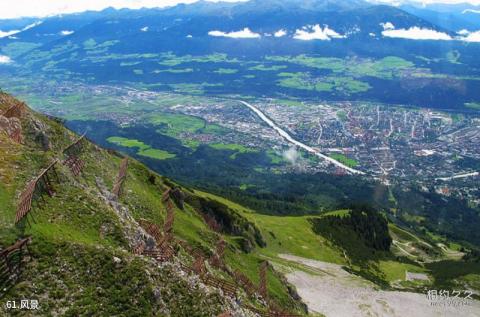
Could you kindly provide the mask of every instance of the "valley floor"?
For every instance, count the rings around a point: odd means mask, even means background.
[[[295,285],[299,294],[307,305],[310,312],[315,312],[323,314],[328,317],[333,316],[349,316],[353,317],[374,316],[398,316],[421,317],[457,316],[472,317],[477,316],[480,311],[480,302],[475,300],[468,301],[468,305],[458,306],[451,305],[439,306],[433,306],[425,294],[421,294],[409,292],[391,291],[384,291],[375,289],[373,284],[343,270],[340,265],[284,254],[279,256],[284,259],[298,263],[306,267],[310,273],[299,270],[292,270],[286,276],[289,282]]]

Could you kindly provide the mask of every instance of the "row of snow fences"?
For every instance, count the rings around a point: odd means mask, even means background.
[[[21,128],[16,128],[10,135],[10,139],[14,141],[19,144],[22,143],[23,139],[22,132]]]
[[[210,259],[210,263],[215,267],[219,268],[223,268],[224,266],[223,258],[224,256],[226,244],[224,240],[220,238],[217,242],[216,247],[216,251],[212,256]]]
[[[166,202],[166,209],[167,213],[163,228],[164,233],[167,234],[172,232],[173,230],[173,226],[175,218],[174,207],[172,200],[170,197],[170,190],[167,190],[163,195],[162,199],[165,204]]]
[[[43,200],[43,196],[46,194],[51,197],[54,193],[52,182],[55,178],[57,182],[60,182],[58,175],[55,169],[55,165],[60,161],[57,158],[34,179],[28,183],[26,187],[20,196],[16,212],[15,224],[17,224],[26,216],[27,216],[32,209],[34,201],[38,204],[40,199]],[[85,164],[76,156],[81,153],[83,145],[82,146],[83,135],[64,150],[63,153],[68,157],[63,163],[68,166],[74,175],[77,176]]]
[[[75,156],[69,156],[63,163],[64,165],[68,167],[74,176],[77,177],[81,172],[85,164],[85,162],[79,158]]]
[[[76,156],[78,157],[82,152],[85,144],[83,141],[85,140],[85,134],[83,134],[76,140],[71,144],[63,150],[63,154],[67,156],[67,157]]]
[[[258,291],[261,296],[262,296],[266,301],[268,296],[267,287],[267,275],[268,263],[267,261],[263,261],[260,266],[259,277],[259,287]]]
[[[123,184],[126,178],[127,172],[128,162],[128,158],[124,158],[121,163],[120,166],[119,172],[116,179],[112,192],[118,198],[120,195],[122,190]]]
[[[136,255],[142,255],[146,247],[146,246],[145,242],[141,241],[140,243],[133,248],[132,253]]]
[[[18,278],[21,272],[21,268],[23,261],[24,252],[28,250],[27,245],[32,239],[29,237],[19,240],[12,245],[0,250],[0,299],[3,295],[3,291],[7,290]]]
[[[52,184],[52,180],[55,178],[59,183],[59,179],[54,166],[58,163],[58,160],[54,160],[51,164],[40,173],[35,179],[28,183],[24,191],[21,193],[16,213],[15,224],[17,224],[31,211],[33,202],[39,203],[39,199],[43,199],[43,195],[46,194],[51,197],[55,193]]]
[[[20,118],[22,115],[24,107],[24,104],[17,101],[13,101],[13,105],[6,110],[4,112],[2,115],[7,118],[11,118],[13,117]],[[0,102],[2,101],[0,98]]]
[[[223,279],[217,278],[213,276],[209,275],[204,275],[200,278],[202,278],[203,283],[212,287],[221,289],[225,295],[234,298],[236,297],[237,290],[237,286],[233,283]]]
[[[257,289],[253,282],[244,274],[240,271],[236,269],[233,273],[234,278],[238,285],[244,289],[249,296],[253,296],[257,293]]]
[[[147,220],[141,219],[140,221],[139,219],[139,224],[145,231],[147,233],[153,237],[158,244],[160,242],[162,238],[162,234],[160,229],[156,224],[148,222]]]
[[[85,141],[84,143],[85,138],[85,134],[84,134],[62,151],[66,158],[63,163],[63,164],[68,167],[74,176],[77,177],[81,172],[85,164],[85,163],[80,157],[80,156],[84,149]]]
[[[144,255],[155,259],[159,262],[165,262],[170,260],[175,254],[175,250],[169,245],[164,245],[163,247],[154,249],[152,250],[144,250],[142,254]]]

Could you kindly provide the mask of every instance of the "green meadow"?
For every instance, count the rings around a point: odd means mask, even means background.
[[[134,139],[130,139],[121,137],[110,137],[106,140],[109,142],[116,145],[129,148],[138,148],[137,154],[141,156],[147,157],[159,160],[163,160],[170,159],[176,157],[176,155],[162,150],[152,148],[140,141]]]

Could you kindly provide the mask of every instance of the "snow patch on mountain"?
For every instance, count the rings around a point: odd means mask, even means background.
[[[306,26],[301,29],[297,29],[293,38],[295,39],[308,41],[313,40],[324,40],[328,41],[332,39],[339,38],[346,38],[346,36],[342,35],[331,29],[326,24],[323,28],[317,24],[313,26]]]
[[[227,33],[222,31],[216,30],[215,30],[208,32],[208,35],[215,37],[219,37],[238,38],[242,39],[253,38],[260,38],[261,36],[260,34],[253,32],[247,27],[246,26],[243,30],[230,32]]]

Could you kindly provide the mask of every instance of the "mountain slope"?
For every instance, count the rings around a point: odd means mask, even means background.
[[[223,226],[218,233],[209,229],[202,217],[203,205],[198,210],[191,206],[201,201],[206,205],[208,201],[185,189],[181,189],[189,203],[182,204],[177,201],[174,211],[173,239],[170,244],[176,255],[168,261],[159,263],[148,256],[136,256],[132,252],[144,243],[147,251],[155,244],[154,239],[138,224],[151,223],[161,226],[166,215],[161,196],[166,189],[176,187],[174,183],[150,171],[138,162],[130,159],[122,193],[118,201],[111,192],[122,160],[118,154],[101,149],[87,141],[81,141],[83,148],[78,156],[85,164],[79,176],[75,177],[71,170],[60,162],[54,165],[58,179],[50,173],[52,196],[44,193],[42,198],[35,196],[32,211],[15,226],[15,214],[19,193],[23,191],[27,182],[55,159],[64,159],[61,151],[78,138],[56,121],[35,113],[2,92],[0,98],[1,113],[18,103],[23,110],[20,116],[22,138],[13,140],[8,136],[12,131],[3,128],[19,120],[2,116],[0,158],[2,162],[0,192],[0,241],[3,250],[22,237],[32,237],[28,252],[23,255],[24,267],[20,276],[12,275],[5,285],[7,292],[5,298],[31,298],[39,300],[42,315],[59,314],[70,316],[88,315],[103,316],[110,315],[133,316],[215,316],[225,311],[229,311],[240,316],[252,316],[248,304],[266,311],[265,302],[258,297],[248,297],[242,288],[238,288],[237,296],[242,299],[243,306],[239,307],[232,298],[211,285],[211,280],[200,279],[188,269],[194,261],[190,250],[196,250],[212,263],[219,239],[224,238],[226,242],[226,263],[241,263],[240,258],[248,259],[249,265],[237,268],[246,275],[255,278],[262,259],[257,256],[245,254],[242,250],[243,244],[253,248],[261,238],[258,233],[255,241],[255,225],[225,209],[222,218],[234,227]],[[301,304],[290,295],[288,286],[273,270],[268,271],[268,294],[271,301],[286,309],[301,312]],[[223,269],[207,264],[207,276],[234,285],[233,272],[229,265]]]
[[[83,315],[158,316],[214,316],[227,311],[236,316],[255,316],[259,312],[286,310],[301,315],[305,315],[305,307],[291,282],[296,283],[298,274],[314,274],[318,279],[325,274],[301,263],[316,260],[330,267],[335,263],[336,271],[351,274],[359,283],[391,290],[422,292],[424,287],[467,287],[478,290],[480,273],[475,258],[464,261],[459,259],[464,253],[450,249],[447,245],[436,246],[434,241],[414,234],[391,224],[385,228],[394,239],[390,250],[377,250],[369,246],[355,230],[324,227],[317,231],[315,223],[346,216],[349,211],[343,210],[315,216],[289,217],[261,215],[250,209],[221,197],[177,185],[169,179],[154,173],[133,159],[129,159],[122,188],[116,186],[119,172],[126,159],[119,153],[102,149],[65,129],[59,120],[34,113],[23,104],[3,93],[0,97],[0,207],[0,242],[2,255],[17,240],[30,236],[29,253],[24,253],[21,274],[0,272],[4,298],[28,298],[39,300],[41,314]],[[35,198],[32,211],[14,226],[16,210],[26,183],[56,159],[60,160],[55,166],[56,173],[50,173],[51,191]],[[79,175],[66,163],[73,155],[85,163]],[[426,281],[407,280],[408,272],[432,276]],[[229,293],[229,286],[236,287],[236,296]],[[168,234],[173,215],[172,237]],[[5,261],[17,267],[12,257]],[[114,188],[121,188],[117,200]],[[160,241],[169,241],[166,250]],[[303,291],[305,284],[295,284]],[[407,298],[404,307],[411,306]],[[259,274],[263,266],[265,275]]]

